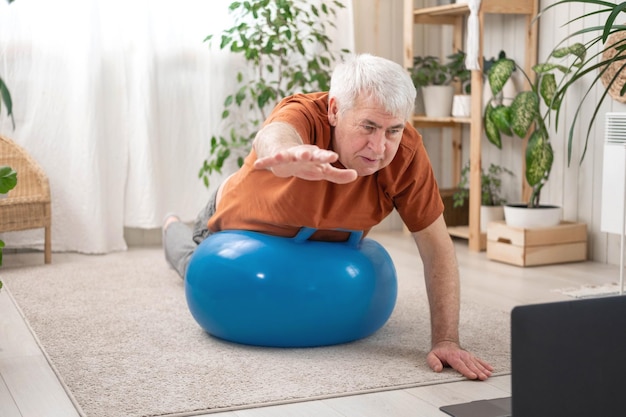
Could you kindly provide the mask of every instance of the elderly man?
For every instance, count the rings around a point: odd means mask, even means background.
[[[414,238],[423,263],[431,316],[432,347],[427,357],[428,364],[436,373],[449,365],[468,378],[485,380],[492,374],[492,366],[461,348],[459,337],[459,275],[454,248],[443,218],[443,205],[430,163],[420,135],[408,121],[413,111],[416,92],[410,77],[400,65],[379,57],[364,54],[354,56],[337,66],[332,75],[330,92],[326,93],[296,94],[281,101],[268,118],[254,140],[253,148],[241,168],[223,183],[200,214],[192,231],[174,215],[167,216],[164,223],[164,247],[167,259],[183,278],[192,253],[200,242],[212,233],[229,229],[250,230],[280,236],[294,236],[303,225],[317,229],[312,239],[331,241],[345,241],[347,233],[339,230],[363,230],[366,234],[395,208]]]

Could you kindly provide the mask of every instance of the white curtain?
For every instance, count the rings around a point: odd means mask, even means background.
[[[0,0],[0,74],[9,87],[13,98],[16,126],[13,130],[4,108],[0,116],[0,132],[19,143],[40,163],[51,181],[53,251],[76,251],[86,253],[102,253],[125,249],[124,227],[158,228],[166,212],[176,212],[186,221],[193,220],[208,198],[210,192],[196,176],[209,149],[209,137],[218,132],[224,97],[234,88],[233,68],[238,59],[216,47],[210,50],[204,39],[209,33],[218,33],[232,23],[227,11],[231,0],[17,0],[10,5]],[[338,48],[354,49],[351,1],[342,1],[347,6],[340,14],[337,33],[331,35]],[[42,247],[42,231],[6,233],[0,236],[10,247]],[[216,177],[211,183],[216,187],[220,179]]]

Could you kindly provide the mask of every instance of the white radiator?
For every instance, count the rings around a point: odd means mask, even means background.
[[[603,166],[602,196],[601,217],[601,230],[608,233],[623,234],[624,230],[625,215],[626,185],[626,112],[611,112],[606,114]]]

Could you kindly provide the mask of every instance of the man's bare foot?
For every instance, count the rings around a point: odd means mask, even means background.
[[[177,215],[173,214],[169,213],[171,214],[167,214],[164,219],[162,229],[164,233],[171,223],[175,222],[179,222],[181,221],[179,217]]]

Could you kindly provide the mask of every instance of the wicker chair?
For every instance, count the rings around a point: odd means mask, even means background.
[[[0,135],[0,166],[7,165],[14,169],[17,173],[17,186],[4,198],[0,199],[0,232],[17,231],[38,228],[45,228],[44,259],[45,264],[51,263],[51,201],[49,184],[47,176],[38,164],[25,150],[9,139]]]

